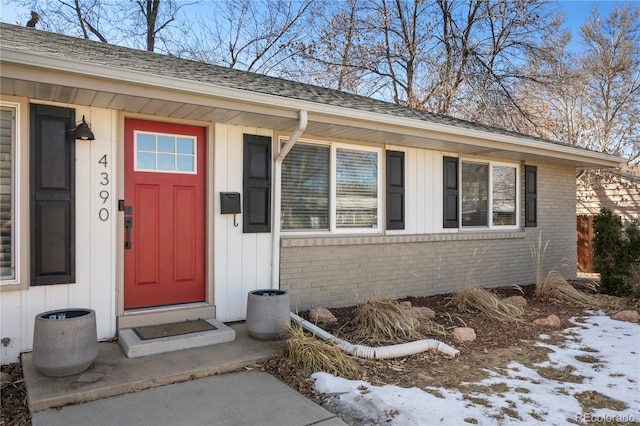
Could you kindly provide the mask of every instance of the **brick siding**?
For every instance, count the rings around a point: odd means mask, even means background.
[[[280,265],[280,288],[290,292],[292,309],[305,310],[316,306],[335,307],[354,305],[375,297],[393,297],[418,296],[453,292],[469,280],[484,288],[535,283],[535,269],[531,254],[531,246],[537,243],[541,230],[543,245],[549,240],[545,256],[544,270],[557,269],[569,278],[575,276],[576,266],[575,193],[575,170],[570,167],[536,164],[538,168],[538,227],[506,232],[497,232],[349,237],[283,238]]]

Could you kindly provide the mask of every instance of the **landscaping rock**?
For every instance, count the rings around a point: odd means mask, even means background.
[[[621,311],[615,314],[611,317],[612,319],[620,321],[624,321],[634,323],[640,323],[640,313],[636,310],[624,310],[626,311]]]
[[[527,300],[522,296],[513,296],[502,299],[502,303],[513,305],[524,308],[527,306]]]
[[[561,321],[556,315],[552,314],[544,318],[540,318],[533,321],[534,324],[545,327],[558,328],[561,326]]]
[[[453,329],[453,338],[461,342],[470,342],[476,340],[476,334],[474,329],[469,327],[458,327]]]
[[[429,308],[425,307],[412,307],[410,310],[410,314],[417,318],[431,319],[435,318],[435,311]]]
[[[321,307],[317,307],[319,308],[314,308],[309,311],[309,317],[311,322],[317,324],[323,325],[324,324],[332,324],[337,322],[336,318],[328,309]]]

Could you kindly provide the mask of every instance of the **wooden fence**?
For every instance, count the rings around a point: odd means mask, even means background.
[[[577,215],[577,268],[578,272],[593,273],[593,265],[592,261],[593,257],[593,239],[595,235],[593,225],[593,215]]]

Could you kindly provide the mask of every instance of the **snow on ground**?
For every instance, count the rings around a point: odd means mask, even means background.
[[[353,419],[362,419],[358,423],[405,425],[522,424],[538,424],[563,425],[569,422],[582,424],[600,421],[617,423],[640,422],[640,325],[611,320],[601,312],[592,312],[592,316],[570,320],[576,326],[562,331],[567,341],[559,346],[544,342],[550,337],[542,334],[536,344],[551,350],[546,362],[535,364],[530,368],[516,362],[510,363],[504,371],[488,371],[490,377],[474,384],[473,390],[465,395],[457,389],[429,387],[424,390],[417,388],[402,388],[390,385],[374,386],[366,382],[348,380],[323,373],[314,373],[316,391],[335,396],[333,403],[338,411]],[[622,403],[614,405],[617,409],[592,407],[585,409],[575,396],[588,396],[595,392]],[[576,376],[567,381],[559,381],[541,376],[538,369],[550,368]],[[487,387],[485,392],[477,391],[478,387]]]

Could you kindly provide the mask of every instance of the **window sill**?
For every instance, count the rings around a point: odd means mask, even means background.
[[[0,284],[0,292],[11,291],[16,291],[25,290],[29,288],[29,284],[25,281],[21,282],[9,281],[11,282],[4,282]]]
[[[281,243],[281,247],[285,248],[294,247],[329,246],[354,245],[377,244],[418,243],[425,242],[458,241],[496,240],[513,239],[525,239],[526,233],[520,230],[506,231],[487,231],[428,234],[400,235],[347,235],[325,236],[282,236]]]

